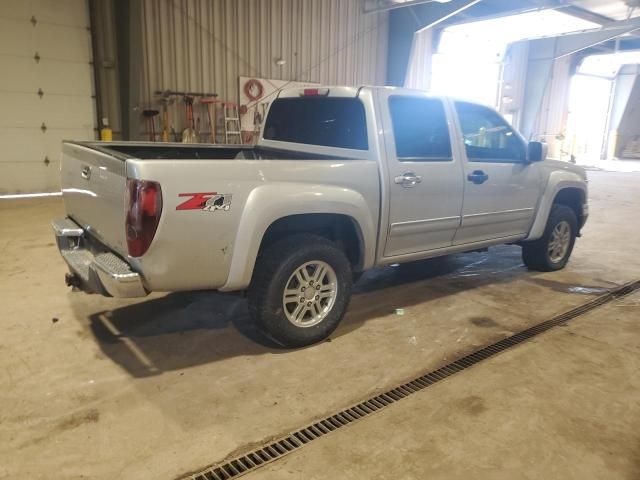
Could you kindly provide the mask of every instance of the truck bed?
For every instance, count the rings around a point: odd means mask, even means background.
[[[378,164],[374,158],[366,158],[367,154],[335,156],[266,147],[236,146],[180,145],[140,143],[64,142],[61,169],[63,195],[67,216],[87,234],[129,263],[135,271],[142,272],[149,291],[167,291],[177,281],[185,285],[183,289],[221,288],[227,282],[232,254],[238,242],[255,235],[238,233],[243,219],[247,224],[259,229],[270,215],[334,212],[338,206],[336,197],[348,203],[343,214],[361,217],[360,223],[366,227],[368,236],[375,235],[374,228],[379,212],[379,177]],[[127,181],[132,179],[157,182],[161,187],[162,213],[155,237],[148,251],[142,257],[130,257],[127,243]],[[233,199],[230,208],[223,213],[179,208],[183,203],[199,192],[217,192]],[[360,210],[353,211],[352,203],[360,204]],[[89,179],[82,176],[88,167]],[[193,270],[194,261],[200,267]]]
[[[125,225],[125,199],[127,172],[127,160],[169,160],[174,161],[199,159],[208,160],[232,160],[238,158],[254,158],[253,148],[244,146],[183,145],[167,144],[133,143],[75,142],[65,141],[63,145],[61,176],[63,198],[68,216],[99,240],[123,256],[127,255]]]

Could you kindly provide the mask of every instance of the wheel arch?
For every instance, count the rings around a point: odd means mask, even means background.
[[[307,213],[303,214],[295,214],[282,217],[272,222],[264,233],[258,252],[258,256],[268,247],[277,241],[287,236],[302,233],[311,233],[325,238],[339,245],[349,260],[354,271],[361,271],[364,264],[364,238],[359,224],[353,217],[339,213]]]
[[[559,204],[567,206],[573,210],[578,220],[578,227],[580,228],[584,222],[583,223],[584,211],[584,206],[586,199],[586,193],[582,188],[568,186],[559,190],[556,194],[552,203],[553,204]]]
[[[365,270],[373,265],[375,256],[376,225],[374,216],[362,195],[353,190],[332,186],[315,185],[307,189],[299,184],[271,184],[255,190],[251,193],[244,208],[234,243],[230,268],[227,281],[220,291],[242,290],[247,287],[251,280],[256,260],[264,247],[287,235],[298,233],[315,233],[342,245],[355,271]]]
[[[584,224],[588,213],[585,209],[587,198],[587,189],[584,181],[574,178],[568,178],[558,175],[554,177],[553,173],[541,199],[531,228],[529,234],[525,240],[528,241],[536,240],[542,236],[552,207],[554,203],[559,203],[572,208],[578,220],[579,230]]]

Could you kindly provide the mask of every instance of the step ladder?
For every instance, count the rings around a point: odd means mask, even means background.
[[[238,105],[232,102],[224,102],[223,105],[225,128],[225,142],[228,144],[242,144],[241,129]]]

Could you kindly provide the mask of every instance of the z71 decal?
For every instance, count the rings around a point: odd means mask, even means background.
[[[179,197],[192,197],[187,200],[176,207],[176,210],[195,210],[214,211],[219,210],[228,211],[230,208],[232,196],[231,194],[219,194],[216,192],[204,192],[202,193],[183,193],[179,194]]]

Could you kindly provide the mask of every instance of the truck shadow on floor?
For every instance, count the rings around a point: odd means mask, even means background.
[[[215,362],[229,357],[253,355],[285,353],[289,351],[278,346],[260,333],[250,320],[246,299],[240,295],[211,292],[188,292],[171,294],[114,309],[88,314],[89,327],[103,354],[135,377],[143,377]],[[375,269],[366,273],[354,287],[354,295],[348,312],[332,338],[347,334],[369,320],[394,313],[397,308],[410,308],[446,296],[492,284],[507,283],[519,278],[526,278],[528,274],[520,259],[520,248],[511,246],[496,247],[489,253],[470,253]]]

